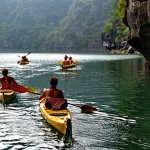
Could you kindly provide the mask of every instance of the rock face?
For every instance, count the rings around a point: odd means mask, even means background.
[[[138,50],[145,58],[147,63],[150,64],[150,0],[127,0],[127,7],[125,16],[124,21],[125,24],[129,27],[130,31],[129,40],[128,38],[128,43]]]

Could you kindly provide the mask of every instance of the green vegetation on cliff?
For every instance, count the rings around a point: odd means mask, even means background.
[[[123,20],[125,12],[126,6],[126,0],[115,0],[113,4],[113,9],[110,14],[107,20],[107,21],[104,26],[103,32],[105,35],[107,37],[113,41],[113,42],[117,43],[125,39],[127,39],[127,37],[129,33],[129,28],[124,25]]]
[[[69,7],[71,4],[72,0],[60,0],[62,1],[55,0],[57,1],[51,0],[1,0],[0,3],[0,9],[1,13],[0,18],[0,47],[3,48],[24,48],[22,49],[30,48],[39,49],[43,47],[43,43],[44,43],[47,36],[47,33],[53,29],[54,27],[59,25],[61,20],[65,17]]]
[[[93,48],[99,48],[101,45],[101,33],[104,21],[107,18],[108,10],[110,10],[112,6],[112,0],[107,0],[107,2],[104,0],[101,1],[97,0],[75,0],[70,7],[66,17],[64,18],[59,27],[57,27],[54,32],[53,30],[49,35],[47,40],[48,44],[51,39],[55,45],[68,47]]]
[[[101,33],[104,21],[106,20],[108,14],[112,7],[112,0],[77,0],[17,0],[1,0],[0,3],[0,48],[13,48],[26,49],[30,48],[35,49],[47,49],[57,47],[68,47],[77,48],[75,47],[84,48],[99,48],[101,45]]]

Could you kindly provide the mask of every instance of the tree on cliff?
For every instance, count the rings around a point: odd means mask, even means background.
[[[124,15],[126,7],[126,0],[115,0],[113,4],[113,9],[110,14],[104,26],[103,31],[104,37],[107,41],[108,38],[108,43],[110,38],[111,40],[111,42],[114,43],[118,43],[126,39],[127,39],[127,37],[129,33],[128,27],[125,26],[123,22]]]
[[[69,48],[69,47],[77,49],[78,48],[86,48],[84,49],[91,48],[100,48],[102,44],[101,43],[101,34],[102,28],[104,21],[107,17],[107,15],[111,9],[112,5],[112,0],[84,0],[74,0],[66,16],[62,21],[60,25],[57,27],[51,32],[49,32],[49,34],[45,43],[45,47],[46,47],[51,43],[56,46],[62,47]]]

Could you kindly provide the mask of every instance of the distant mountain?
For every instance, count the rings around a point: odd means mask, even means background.
[[[101,45],[101,30],[104,22],[108,14],[111,9],[113,0],[51,0],[1,0],[0,3],[0,48],[21,49],[30,49],[28,48],[36,49],[65,48],[63,47],[78,48],[99,48]]]

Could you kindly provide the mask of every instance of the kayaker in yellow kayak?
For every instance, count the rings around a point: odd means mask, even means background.
[[[28,62],[29,61],[27,57],[26,56],[22,56],[21,60],[20,61],[21,63],[26,62]]]
[[[69,57],[69,62],[70,64],[75,63],[72,59],[72,57]]]
[[[44,90],[40,97],[39,96],[39,100],[40,100],[45,97],[51,97],[60,98],[64,98],[63,93],[62,91],[56,88],[56,87],[58,83],[58,79],[56,77],[52,77],[50,80],[50,85],[52,86],[48,89]]]
[[[58,79],[56,77],[52,77],[50,80],[50,85],[52,86],[48,89],[44,90],[42,94],[40,95],[39,100],[41,100],[45,97],[46,97],[46,101],[45,103],[46,107],[54,109],[60,109],[58,108],[63,109],[65,109],[67,106],[67,102],[65,98],[64,100],[64,96],[62,91],[56,88],[58,83]]]
[[[69,56],[65,55],[64,60],[62,64],[64,65],[62,66],[70,65],[70,63],[68,59],[68,57]]]
[[[31,55],[31,53],[30,51],[27,55],[21,56],[17,56],[21,58],[21,60],[17,62],[17,63],[21,65],[25,65],[29,63],[30,62],[27,57],[30,53]]]
[[[0,89],[3,90],[9,90],[10,89],[16,92],[22,93],[29,92],[33,92],[34,89],[26,87],[23,86],[17,83],[13,77],[9,76],[8,75],[8,71],[5,67],[3,70],[2,68],[2,77],[0,77],[0,81],[1,85]]]
[[[2,75],[4,76],[0,77],[1,89],[11,89],[11,84],[13,83],[17,84],[17,83],[14,79],[13,77],[9,76],[8,75],[8,71],[6,68],[2,69]]]

